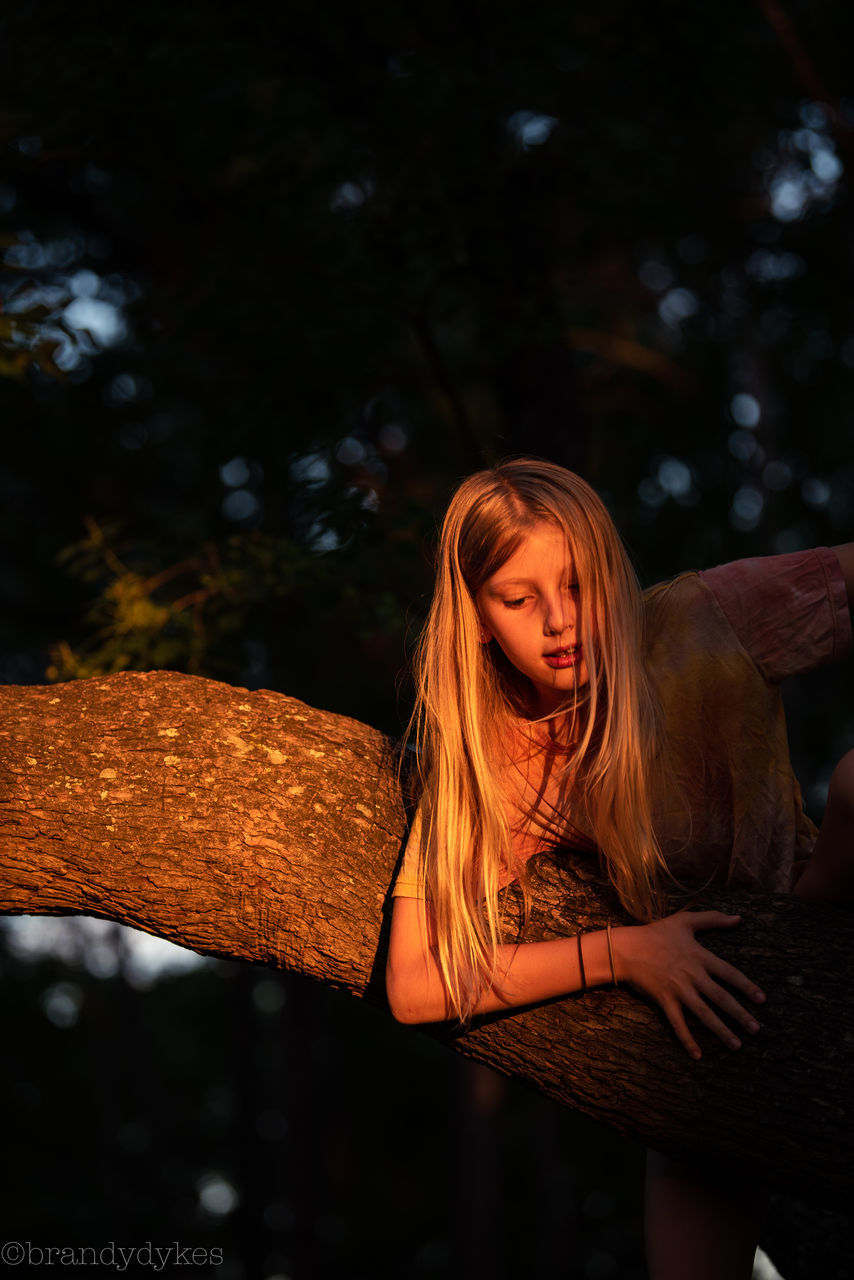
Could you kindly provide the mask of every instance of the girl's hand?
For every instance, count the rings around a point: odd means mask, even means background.
[[[701,946],[694,935],[700,930],[734,927],[741,917],[714,911],[695,912],[684,910],[648,925],[614,928],[612,934],[617,978],[627,982],[659,1003],[683,1046],[693,1058],[700,1059],[701,1052],[686,1023],[683,1007],[691,1012],[732,1049],[740,1047],[740,1040],[718,1015],[713,1005],[753,1034],[760,1026],[750,1013],[720,983],[721,979],[758,1004],[766,999],[761,990],[740,971]]]

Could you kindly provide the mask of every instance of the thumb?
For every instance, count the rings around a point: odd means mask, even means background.
[[[730,928],[736,926],[741,920],[741,915],[726,913],[719,911],[703,911],[701,912],[688,912],[687,915],[691,928],[695,931],[720,928]]]

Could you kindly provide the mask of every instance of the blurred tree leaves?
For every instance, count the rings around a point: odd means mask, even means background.
[[[786,42],[761,10],[727,2],[710,17],[661,0],[650,12],[613,0],[591,12],[547,1],[531,6],[292,4],[273,17],[254,4],[215,12],[196,3],[125,8],[36,0],[3,16],[0,104],[6,147],[0,182],[0,229],[6,237],[0,413],[13,424],[0,467],[8,562],[0,585],[8,602],[6,678],[37,678],[53,643],[52,675],[164,663],[254,684],[258,680],[388,725],[398,721],[392,693],[408,617],[417,626],[431,576],[422,546],[456,477],[504,452],[538,452],[583,470],[605,494],[648,581],[710,561],[843,539],[851,529],[854,479],[848,456],[854,358],[848,282],[852,260],[848,160],[853,111],[844,56],[853,16],[838,6],[789,4]],[[77,545],[84,516],[136,549],[123,571],[81,575],[81,549],[55,564],[58,549]],[[806,52],[833,105],[812,98],[797,51]],[[732,406],[747,395],[759,416],[745,427]]]
[[[161,665],[282,691],[395,731],[408,710],[399,675],[430,590],[429,546],[438,513],[458,477],[506,452],[537,452],[581,469],[604,494],[648,583],[688,567],[851,538],[854,521],[851,138],[854,110],[850,65],[854,8],[821,0],[714,5],[493,1],[292,0],[285,6],[83,0],[26,0],[0,13],[0,532],[0,679],[26,682]],[[361,1052],[319,1007],[287,1032],[303,1075],[288,1086],[295,1187],[309,1275],[340,1274],[367,1258],[397,1274],[447,1272],[452,1251],[435,1219],[436,1189],[448,1196],[449,1133],[419,1102],[414,1142],[407,1104],[435,1090],[435,1063],[376,1070],[391,1059],[371,1027]],[[201,1063],[189,1042],[180,1081],[139,1079],[129,1029],[115,1037],[112,1013],[68,1064],[75,1080],[102,1063],[107,1183],[119,1165],[134,1195],[68,1197],[69,1184],[103,1188],[104,1176],[81,1178],[66,1106],[46,1126],[69,1139],[49,1160],[32,1145],[29,1116],[53,1093],[57,1044],[33,1033],[30,990],[21,1003],[14,1087],[20,1223],[68,1225],[68,1202],[91,1232],[177,1221],[193,1207],[195,1175],[218,1153],[223,1117],[201,1116],[201,1137],[178,1125],[179,1152],[165,1142],[173,1114],[159,1094],[195,1098]],[[588,1206],[584,1178],[600,1201],[625,1161],[602,1137],[584,1141],[583,1174],[565,1166],[576,1136],[558,1137],[551,1111],[531,1125],[527,1098],[517,1114],[519,1152],[505,1170],[514,1236],[511,1269],[552,1276],[557,1260],[628,1275],[615,1216]],[[838,669],[791,694],[798,769],[814,807],[830,767],[854,734]],[[334,1246],[335,1159],[307,1180],[301,1154],[342,1148],[340,1061],[369,1079],[368,1101],[354,1105],[360,1157],[339,1198],[350,1235]],[[151,1040],[154,1061],[168,1061],[175,1030],[210,1021],[215,1078],[221,1076],[221,985],[201,977]],[[408,1115],[384,1137],[404,1144],[371,1180],[362,1170],[381,1115]],[[112,1155],[116,1116],[149,1125],[153,1152]],[[140,1104],[113,1105],[110,1082],[131,1080]],[[253,1059],[239,1021],[234,1024],[235,1072]],[[287,1242],[283,1271],[297,1248],[279,1216],[263,1226]],[[240,1150],[251,1149],[254,1113],[247,1102]],[[306,1083],[317,1077],[317,1106],[306,1105]]]
[[[87,536],[61,552],[60,559],[69,573],[88,585],[94,599],[81,624],[82,638],[73,646],[65,639],[52,646],[46,674],[49,681],[105,675],[124,670],[171,669],[257,684],[287,683],[287,671],[302,669],[315,703],[321,706],[328,691],[324,661],[360,671],[360,687],[350,694],[366,719],[385,714],[393,725],[395,684],[387,672],[402,667],[411,580],[407,580],[411,552],[403,539],[404,553],[395,573],[394,545],[382,530],[363,533],[355,555],[343,548],[338,556],[323,555],[295,540],[269,536],[259,530],[229,536],[220,544],[207,544],[199,555],[162,568],[163,544],[122,546],[118,532],[87,518]],[[335,535],[329,526],[317,536]]]

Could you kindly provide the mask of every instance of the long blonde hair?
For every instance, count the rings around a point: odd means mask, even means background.
[[[659,909],[658,884],[663,861],[653,828],[647,765],[656,753],[656,709],[642,663],[643,619],[641,589],[604,503],[583,479],[556,464],[521,458],[469,476],[455,492],[442,524],[434,598],[416,653],[417,700],[413,715],[424,794],[422,805],[424,873],[437,924],[438,958],[452,1014],[466,1022],[482,988],[494,978],[496,946],[503,940],[498,895],[502,870],[523,871],[512,850],[506,798],[499,771],[525,711],[525,680],[504,657],[496,643],[482,644],[476,596],[481,587],[511,556],[534,525],[545,520],[564,531],[574,562],[579,587],[581,639],[589,673],[587,690],[567,699],[574,717],[573,798],[581,803],[602,859],[623,904],[637,918],[650,919]]]

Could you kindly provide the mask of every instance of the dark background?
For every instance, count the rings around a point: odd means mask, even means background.
[[[1,680],[21,684],[161,666],[285,692],[399,733],[410,706],[405,657],[429,599],[431,536],[453,483],[476,466],[511,453],[533,452],[581,470],[606,498],[646,585],[683,569],[854,538],[854,338],[850,163],[854,160],[850,6],[794,0],[691,6],[669,3],[287,3],[272,16],[265,5],[31,3],[0,17],[0,290]],[[53,942],[9,933],[3,957],[7,1075],[5,1234],[43,1244],[183,1243],[224,1249],[227,1277],[640,1276],[638,1150],[464,1063],[372,1011],[282,975],[219,962],[170,976],[146,976],[125,933],[50,922]],[[820,672],[790,691],[792,748],[811,813],[819,818],[830,767],[854,737],[849,677]]]

